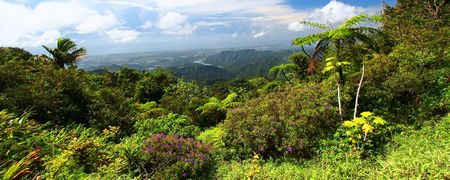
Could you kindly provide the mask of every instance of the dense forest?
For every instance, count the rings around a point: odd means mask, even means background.
[[[259,179],[450,179],[450,173],[450,3],[446,0],[398,0],[395,6],[385,6],[380,16],[360,15],[349,19],[337,27],[311,22],[300,22],[305,26],[322,29],[319,33],[293,39],[291,44],[300,50],[291,53],[285,62],[276,66],[268,61],[250,61],[233,57],[233,51],[219,54],[242,66],[233,65],[229,75],[238,74],[240,78],[214,83],[199,84],[186,78],[179,78],[169,70],[162,68],[146,71],[122,68],[116,72],[91,73],[77,68],[77,64],[88,53],[86,49],[78,47],[70,38],[60,38],[55,47],[42,46],[49,55],[34,55],[20,48],[6,47],[0,48],[0,144],[0,176],[5,179]],[[250,76],[238,73],[257,71],[255,63],[262,67],[273,66],[264,70],[267,76]],[[248,55],[257,58],[266,56],[247,50]],[[212,56],[205,63],[219,63]],[[314,49],[304,50],[311,45]]]

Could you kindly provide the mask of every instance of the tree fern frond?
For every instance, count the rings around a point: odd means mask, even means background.
[[[323,32],[325,33],[313,34],[303,37],[294,39],[292,43],[292,44],[297,46],[310,45],[315,43],[323,39],[328,37],[328,32]]]
[[[299,23],[309,27],[322,29],[323,30],[328,30],[331,28],[329,27],[325,24],[318,23],[314,22],[306,21],[300,21]]]

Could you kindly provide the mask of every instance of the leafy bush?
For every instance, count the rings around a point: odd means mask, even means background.
[[[174,84],[165,89],[165,93],[160,101],[161,105],[166,109],[175,113],[189,116],[196,125],[200,127],[207,127],[211,124],[207,120],[201,116],[201,112],[195,110],[207,102],[208,95],[205,89],[201,88],[200,86],[195,83],[191,82],[185,82],[181,80],[176,84]]]
[[[213,127],[215,128],[208,129],[201,133],[195,138],[198,140],[199,140],[204,143],[211,146],[214,149],[220,149],[225,147],[225,144],[223,140],[224,134],[225,136],[225,131],[220,127]]]
[[[111,152],[113,145],[107,140],[118,132],[117,128],[112,127],[106,130],[102,133],[98,133],[95,129],[89,128],[85,128],[80,126],[76,126],[71,128],[46,132],[43,132],[42,137],[47,142],[52,142],[51,147],[51,153],[47,152],[42,159],[44,161],[45,171],[42,175],[45,178],[53,179],[56,178],[69,179],[86,177],[90,174],[101,173],[101,170],[108,169],[109,166],[115,166],[116,164],[125,161],[122,159],[115,158]],[[121,173],[123,166],[116,166],[116,167],[113,173]]]
[[[227,146],[235,149],[240,153],[247,157],[254,152],[258,153],[264,156],[271,156],[275,157],[284,156],[307,157],[311,154],[312,147],[317,139],[330,133],[334,133],[335,125],[337,121],[337,108],[330,103],[334,101],[334,91],[323,84],[306,84],[301,86],[292,88],[287,88],[281,91],[267,94],[253,100],[248,101],[245,105],[229,111],[227,119],[224,122],[224,127],[226,134],[224,139]]]
[[[143,103],[151,101],[158,101],[162,97],[164,93],[164,89],[171,85],[172,84],[176,83],[176,79],[174,75],[168,71],[160,68],[157,68],[143,75],[146,76],[139,81],[138,80],[136,87],[134,96],[137,101]]]
[[[106,87],[97,91],[92,94],[91,103],[89,105],[90,121],[90,125],[100,130],[102,130],[110,126],[120,127],[121,131],[120,134],[125,135],[129,135],[132,130],[132,126],[135,121],[135,108],[132,103],[129,99],[123,96],[123,92],[119,89],[115,88],[110,88]]]
[[[381,148],[387,141],[389,135],[388,131],[389,129],[387,126],[388,122],[381,118],[382,117],[375,116],[370,112],[364,112],[360,114],[363,117],[357,117],[350,121],[344,121],[342,128],[342,132],[345,132],[340,136],[343,136],[345,144],[349,145],[351,151],[354,152],[360,156],[366,157],[375,152],[379,152]]]
[[[191,138],[187,138],[175,135],[155,134],[145,142],[145,147],[143,154],[145,157],[145,167],[149,175],[157,179],[161,178],[164,179],[176,179],[199,178],[206,175],[212,163],[209,152],[209,147]]]
[[[188,137],[194,137],[200,132],[200,128],[192,124],[191,120],[187,116],[175,114],[170,113],[166,116],[151,119],[141,120],[137,121],[134,126],[137,132],[142,136],[149,136],[158,133],[163,133]]]

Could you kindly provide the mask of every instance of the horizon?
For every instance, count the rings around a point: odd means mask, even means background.
[[[67,0],[63,1],[45,0],[0,0],[0,31],[3,35],[0,39],[0,46],[19,47],[36,54],[46,53],[41,45],[54,47],[59,36],[73,39],[79,47],[86,47],[90,56],[101,55],[151,52],[172,51],[183,51],[201,49],[228,49],[269,45],[277,45],[289,47],[291,39],[313,33],[318,30],[305,27],[298,22],[303,20],[336,25],[353,16],[360,14],[367,14],[372,15],[379,14],[384,3],[393,4],[396,0],[374,0],[368,1],[346,0],[295,1],[291,0],[250,0],[244,1],[216,0],[168,0],[106,1]]]

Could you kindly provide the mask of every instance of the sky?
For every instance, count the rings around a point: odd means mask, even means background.
[[[11,46],[23,48],[34,53],[44,53],[42,45],[53,47],[59,37],[71,38],[81,47],[85,47],[89,54],[101,54],[194,49],[227,48],[279,44],[289,45],[292,39],[318,31],[301,25],[298,21],[311,21],[336,25],[353,16],[364,13],[372,15],[379,14],[384,3],[394,4],[396,0],[227,0],[0,0],[0,46]]]

